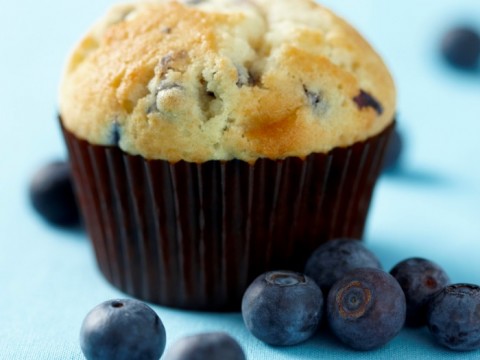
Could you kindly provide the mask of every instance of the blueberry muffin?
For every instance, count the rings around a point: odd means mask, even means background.
[[[60,88],[60,120],[72,164],[78,197],[100,269],[111,283],[132,295],[164,305],[195,309],[224,310],[238,308],[242,294],[250,281],[263,271],[276,268],[301,269],[310,252],[321,243],[336,237],[361,238],[373,189],[379,173],[385,147],[394,125],[395,88],[388,70],[379,56],[351,26],[328,10],[310,0],[216,0],[178,1],[156,0],[116,6],[92,28],[76,47],[68,60]]]

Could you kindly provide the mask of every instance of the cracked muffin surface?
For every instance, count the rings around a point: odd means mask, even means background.
[[[60,115],[64,126],[76,136],[93,144],[118,146],[127,153],[151,159],[198,162],[237,159],[252,162],[259,158],[282,159],[291,156],[303,157],[316,152],[325,153],[336,147],[348,146],[380,133],[393,121],[395,106],[395,90],[392,78],[380,57],[352,27],[328,10],[310,0],[196,0],[184,1],[152,0],[117,6],[110,10],[106,17],[97,23],[76,47],[68,61],[60,87]]]

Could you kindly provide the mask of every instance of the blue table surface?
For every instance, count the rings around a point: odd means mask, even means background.
[[[116,1],[110,0],[84,1],[1,1],[0,22],[0,151],[0,359],[83,359],[78,339],[80,325],[87,311],[104,300],[125,296],[107,283],[97,269],[91,248],[85,234],[51,228],[31,210],[27,195],[28,182],[36,168],[53,159],[65,158],[66,154],[56,119],[57,92],[60,75],[67,54],[89,25]],[[444,266],[454,282],[480,283],[480,211],[480,142],[477,137],[480,130],[480,72],[468,74],[452,70],[441,61],[438,52],[439,39],[450,27],[460,23],[471,23],[480,30],[480,4],[478,0],[404,1],[366,0],[324,0],[326,4],[355,25],[377,49],[393,72],[398,88],[398,123],[406,142],[401,167],[396,173],[382,176],[376,190],[365,236],[366,245],[377,253],[386,270],[402,259],[413,256],[427,257]],[[445,350],[435,344],[426,329],[405,329],[390,343],[378,350],[366,353],[351,351],[327,335],[318,336],[299,346],[280,348],[266,346],[247,332],[239,314],[211,314],[188,312],[153,306],[166,325],[169,345],[181,336],[208,330],[226,330],[241,342],[249,359],[263,360],[335,358],[348,359],[455,359],[480,358],[480,352],[458,353]]]

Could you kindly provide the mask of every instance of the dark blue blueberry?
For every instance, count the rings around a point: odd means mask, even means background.
[[[112,300],[99,304],[88,313],[83,322],[80,333],[80,344],[83,353],[88,360],[159,360],[165,348],[166,336],[164,325],[156,313],[147,305],[141,301],[130,299]]]
[[[79,225],[80,221],[80,216],[74,193],[71,177],[71,172],[69,163],[61,161],[57,161],[48,164],[39,169],[32,178],[29,190],[29,197],[34,209],[47,221],[51,224],[66,227]]]
[[[353,100],[357,105],[359,109],[364,109],[362,108],[370,107],[374,109],[377,113],[380,116],[383,112],[383,108],[381,104],[372,95],[367,92],[363,90],[360,90],[360,92],[357,96],[353,98]]]
[[[390,171],[396,169],[399,165],[402,152],[404,145],[403,139],[401,134],[396,127],[391,136],[387,146],[383,163],[383,171]]]
[[[468,27],[458,27],[449,31],[444,37],[441,46],[442,53],[446,61],[451,65],[457,68],[467,70],[475,69],[479,65],[480,53],[480,36],[475,29]]]
[[[364,246],[360,240],[344,238],[329,241],[319,246],[311,255],[307,261],[304,272],[308,276],[312,278],[326,295],[332,285],[344,276],[349,271],[356,268],[364,268],[368,267],[381,269],[382,267],[380,262],[376,256]]]
[[[261,275],[255,279],[245,292],[242,301],[242,314],[245,325],[253,335],[267,344],[280,346],[297,344],[306,340],[314,334],[321,320],[323,309],[323,295],[320,289],[313,280],[302,274],[289,271],[272,271]]]
[[[428,328],[438,343],[450,349],[460,351],[467,351],[480,349],[480,286],[469,284],[455,284],[447,286],[436,294],[430,301],[427,318]]]
[[[110,143],[115,146],[119,146],[119,145],[121,138],[121,128],[119,123],[118,122],[114,122],[112,126],[110,138]]]
[[[370,350],[383,346],[397,335],[404,325],[406,313],[406,304],[403,292],[397,281],[389,274],[379,269],[367,268],[360,268],[352,271],[332,286],[327,299],[327,319],[332,332],[344,343],[353,349],[362,350]]]
[[[315,92],[308,90],[305,85],[303,88],[304,90],[305,96],[307,97],[309,104],[315,112],[316,111],[321,112],[325,112],[327,109],[327,104],[324,97],[323,93],[320,91]]]
[[[173,344],[167,351],[163,360],[234,360],[245,360],[246,358],[242,348],[235,339],[225,332],[213,332],[211,333],[205,333],[189,336],[182,338]]]
[[[396,278],[403,290],[406,298],[407,308],[407,312],[406,325],[414,327],[422,326],[426,325],[428,304],[433,295],[444,288],[450,281],[448,276],[444,270],[438,265],[428,260],[421,258],[411,258],[403,261],[394,266],[389,273]]]

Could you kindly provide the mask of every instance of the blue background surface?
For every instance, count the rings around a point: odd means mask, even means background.
[[[27,199],[27,187],[32,174],[39,166],[53,159],[65,157],[65,150],[56,120],[57,88],[66,55],[87,28],[115,1],[101,0],[88,2],[51,0],[47,2],[29,0],[13,1],[0,0],[0,202],[0,359],[83,359],[77,338],[81,322],[91,308],[104,300],[126,296],[109,285],[98,272],[90,245],[82,232],[70,232],[49,227],[32,210]],[[405,134],[406,146],[400,171],[382,177],[377,187],[365,237],[366,245],[377,253],[386,269],[408,256],[425,256],[444,266],[454,282],[480,283],[480,168],[478,135],[480,131],[480,73],[466,74],[448,68],[438,56],[438,44],[443,33],[451,26],[465,22],[473,24],[480,30],[480,4],[477,0],[405,1],[361,0],[327,0],[322,1],[355,25],[384,57],[395,77],[399,96],[398,116],[400,130]],[[434,344],[426,329],[406,329],[388,345],[376,351],[365,353],[348,350],[331,337],[322,335],[296,347],[276,348],[266,346],[249,334],[243,325],[240,314],[204,314],[180,311],[154,306],[166,326],[169,345],[181,336],[207,330],[226,330],[240,341],[250,360],[317,359],[457,359],[480,358],[480,352],[456,353],[445,350]]]

